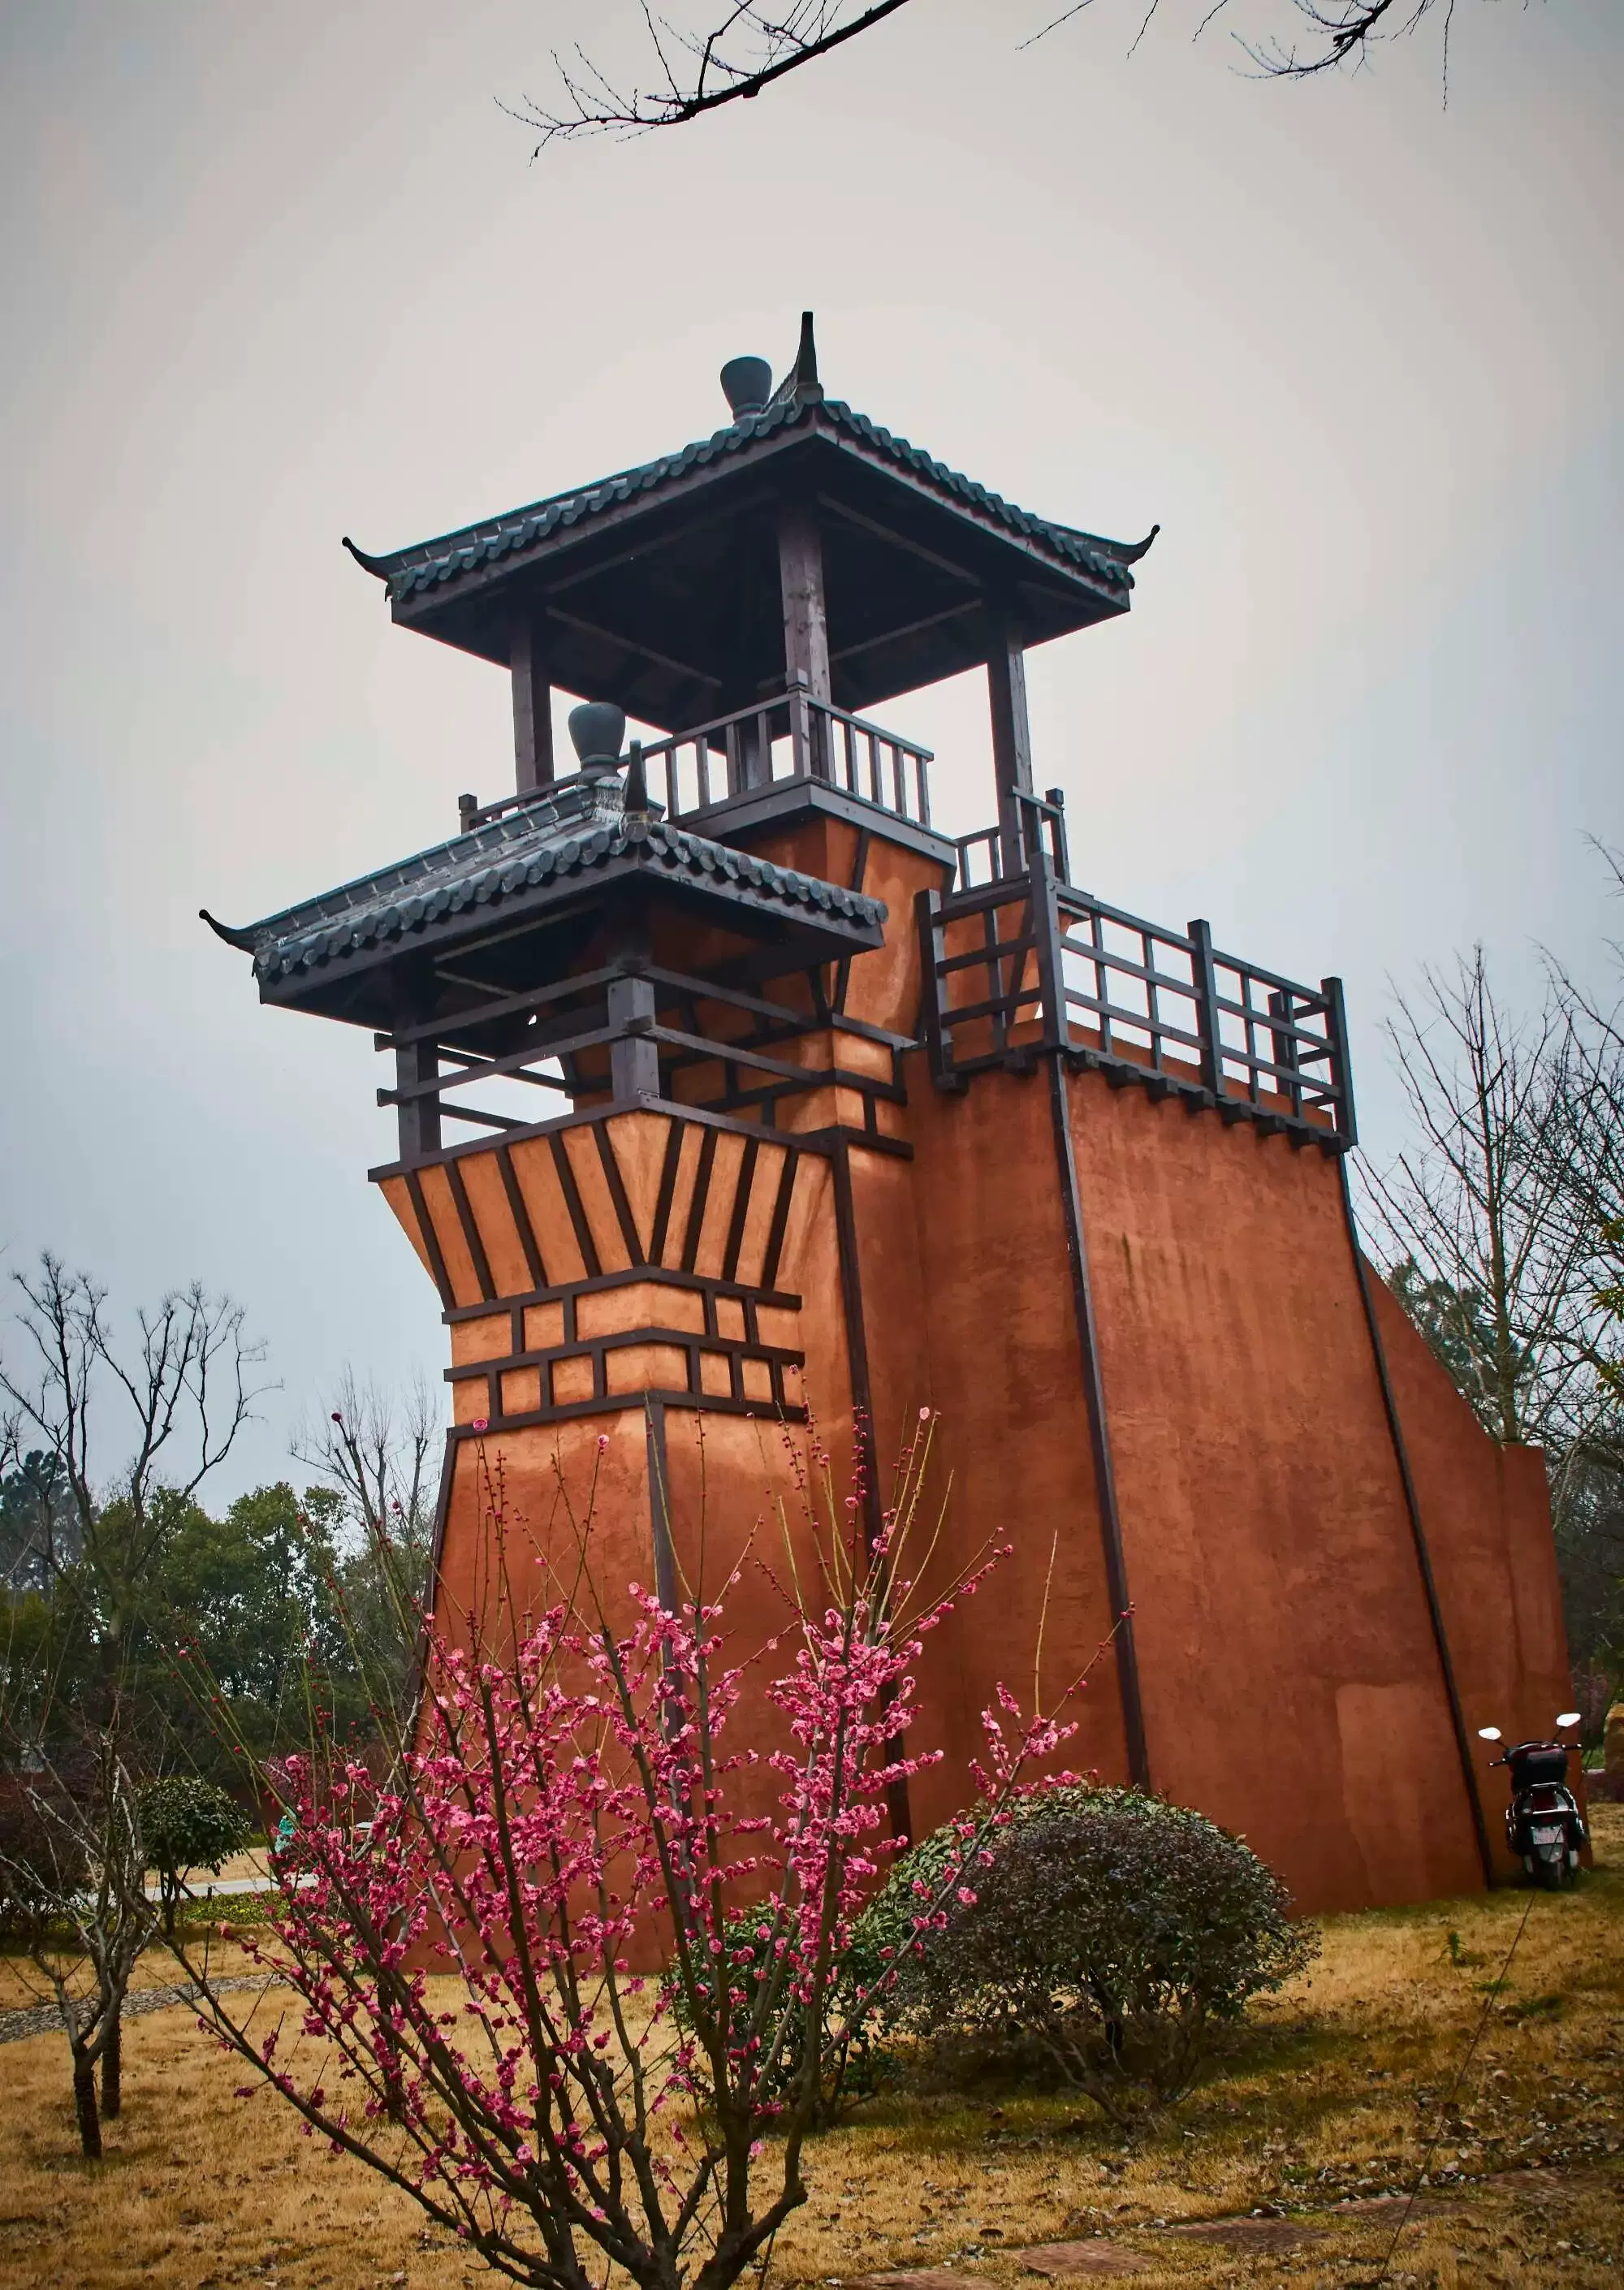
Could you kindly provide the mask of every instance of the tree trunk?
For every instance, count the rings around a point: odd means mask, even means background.
[[[100,2062],[101,2082],[100,2113],[103,2119],[115,2121],[120,2116],[122,2092],[122,2028],[120,2012],[115,2008]]]
[[[100,2128],[97,2105],[93,2064],[90,2061],[76,2056],[74,2065],[74,2092],[76,2118],[84,2158],[100,2160],[102,2153]]]

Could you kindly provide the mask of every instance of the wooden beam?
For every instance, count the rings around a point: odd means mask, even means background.
[[[546,652],[544,615],[528,610],[516,615],[511,628],[510,647],[516,788],[522,793],[553,785],[555,777],[551,713],[551,689]]]
[[[821,541],[815,511],[810,503],[791,498],[780,503],[778,524],[780,583],[782,594],[787,679],[798,673],[805,677],[812,697],[828,705],[832,700]]]
[[[979,609],[978,601],[972,599],[884,630],[835,650],[830,653],[831,662],[844,662],[866,652],[925,632],[948,621],[959,619]]]
[[[782,602],[787,685],[791,692],[791,726],[796,771],[823,781],[831,777],[826,718],[808,701],[829,706],[832,697],[821,540],[815,508],[806,499],[791,496],[780,502],[778,519],[780,571]],[[762,783],[770,776],[770,766],[758,771]]]
[[[554,605],[549,616],[563,624],[616,647],[635,659],[642,660],[717,692],[723,688],[721,679],[683,661],[677,660],[629,636]]]
[[[1020,796],[1035,792],[1022,641],[1019,629],[1008,609],[995,605],[988,607],[988,679],[996,783],[1004,871],[1007,876],[1022,871],[1025,822]]]

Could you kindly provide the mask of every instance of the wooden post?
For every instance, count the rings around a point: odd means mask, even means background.
[[[1321,989],[1328,1005],[1328,1032],[1334,1053],[1329,1062],[1332,1083],[1337,1095],[1337,1133],[1346,1149],[1357,1144],[1357,1131],[1351,1083],[1347,1023],[1342,980],[1332,976],[1321,980]]]
[[[990,607],[987,665],[995,770],[1004,876],[1022,872],[1026,822],[1019,796],[1035,792],[1024,667],[1024,651],[1014,621],[1005,611],[996,605]]]
[[[403,1100],[396,1107],[400,1160],[410,1165],[431,1157],[441,1149],[441,1109],[438,1095],[426,1094]],[[405,1090],[439,1078],[438,1046],[433,1040],[422,1040],[396,1046],[396,1089]]]
[[[832,700],[820,533],[812,505],[792,498],[780,503],[779,513],[779,555],[784,622],[786,682],[802,678],[812,701],[828,707]],[[809,711],[812,728],[807,766],[813,777],[829,777],[824,719],[814,709]]]
[[[935,888],[924,888],[916,893],[915,909],[921,966],[924,1031],[932,1081],[938,1091],[963,1093],[967,1085],[964,1078],[954,1074],[951,1034],[945,1021],[946,1012],[944,981],[940,965],[946,956],[945,931],[941,917],[942,893]]]
[[[607,990],[608,1023],[628,1029],[610,1044],[612,1093],[616,1101],[660,1095],[659,1045],[643,1030],[656,1022],[656,1001],[653,985],[645,977],[625,975],[610,980]]]
[[[1222,1061],[1222,1041],[1211,925],[1204,918],[1195,918],[1187,923],[1187,933],[1192,943],[1192,981],[1195,989],[1203,1085],[1217,1102],[1225,1097]]]
[[[520,794],[551,786],[555,779],[551,714],[551,690],[545,649],[544,615],[532,612],[516,616],[511,629],[510,646],[516,788]]]

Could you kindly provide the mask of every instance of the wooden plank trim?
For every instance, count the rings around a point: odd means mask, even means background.
[[[669,1124],[649,1250],[649,1260],[657,1266],[661,1264],[666,1245],[684,1133],[684,1123],[673,1117]]]
[[[428,1208],[419,1170],[408,1167],[403,1173],[429,1261],[431,1272],[445,1310],[450,1312],[458,1309],[457,1299],[449,1275],[435,1224]]]
[[[799,1156],[790,1148],[785,1153],[761,1270],[761,1280],[764,1290],[771,1290],[776,1281],[790,1211]]]
[[[695,1269],[716,1149],[716,1132],[708,1130],[701,1141],[682,1257],[682,1270],[692,1274]]]
[[[446,1176],[482,1298],[491,1302],[497,1301],[497,1293],[485,1250],[468,1193],[462,1170],[458,1165],[447,1165]]]
[[[599,1120],[592,1125],[600,1159],[630,1264],[637,1268],[645,1262],[644,1253],[612,1140],[605,1122]]]
[[[593,1278],[603,1270],[563,1136],[555,1133],[549,1140],[555,1166],[587,1276]]]
[[[548,1275],[537,1237],[518,1181],[508,1144],[504,1141],[497,1145],[495,1151],[506,1196],[533,1284],[538,1289],[547,1285]]]
[[[721,1269],[723,1279],[734,1281],[748,1211],[755,1171],[759,1151],[759,1141],[753,1137],[745,1142],[736,1181],[733,1209],[725,1243]]]

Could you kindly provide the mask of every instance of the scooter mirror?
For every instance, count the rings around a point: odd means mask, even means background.
[[[1494,1726],[1486,1726],[1478,1729],[1479,1738],[1491,1742],[1499,1742],[1501,1738],[1500,1729]]]
[[[1556,1721],[1558,1728],[1566,1729],[1579,1726],[1581,1722],[1581,1712],[1572,1711],[1559,1716]]]

